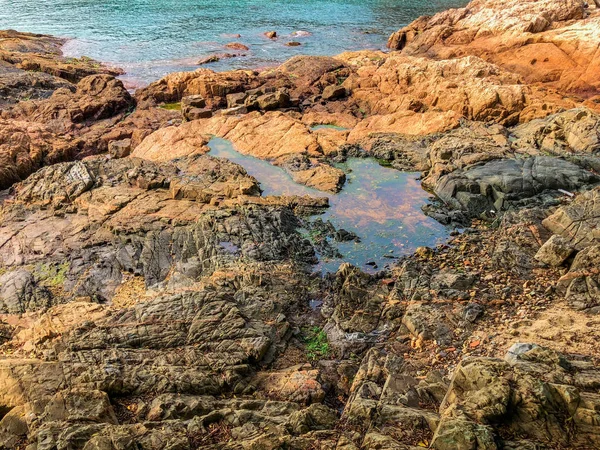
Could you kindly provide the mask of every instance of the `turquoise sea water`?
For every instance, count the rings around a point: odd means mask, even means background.
[[[227,52],[223,45],[234,40],[250,47],[245,56],[224,60],[206,66],[217,70],[274,65],[298,54],[332,55],[347,50],[384,47],[389,34],[418,17],[452,7],[462,6],[465,2],[456,0],[238,0],[229,1],[208,0],[0,0],[0,29],[13,29],[73,38],[64,49],[68,56],[87,56],[122,67],[128,72],[126,79],[132,86],[149,82],[175,70],[192,70],[199,59],[215,53]],[[281,37],[273,42],[263,36],[263,31],[276,30]],[[288,47],[284,44],[292,40],[303,43],[298,47]],[[307,36],[291,36],[296,31],[309,32]]]

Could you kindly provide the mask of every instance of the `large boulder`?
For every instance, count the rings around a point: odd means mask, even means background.
[[[506,209],[513,202],[530,198],[547,191],[560,189],[570,191],[577,190],[600,181],[598,176],[570,162],[560,159],[542,156],[520,159],[507,159],[491,161],[479,166],[455,171],[440,178],[435,187],[435,194],[452,208],[464,210],[471,216],[478,216],[482,213]]]
[[[474,0],[464,7],[441,12],[431,17],[423,16],[390,36],[387,47],[409,55],[426,55],[441,59],[453,58],[465,55],[476,55],[521,75],[530,83],[540,83],[574,92],[597,92],[599,85],[593,73],[598,70],[600,62],[594,46],[589,43],[598,39],[598,25],[600,18],[596,14],[585,21],[587,3],[581,0],[562,0],[521,2],[517,0],[496,0],[492,1]]]

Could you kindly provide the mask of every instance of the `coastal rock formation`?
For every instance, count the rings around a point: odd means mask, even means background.
[[[533,258],[552,231],[544,231],[542,214],[525,211],[506,217],[500,233],[486,227],[457,237],[457,242],[434,250],[417,252],[390,273],[391,283],[345,264],[332,279],[319,282],[302,268],[314,261],[314,249],[296,230],[301,224],[284,199],[258,196],[258,183],[235,164],[198,154],[159,164],[135,158],[107,159],[101,156],[46,167],[15,187],[14,196],[5,200],[0,211],[2,223],[0,297],[5,326],[0,375],[2,411],[0,442],[9,448],[21,442],[59,448],[113,448],[120,441],[158,450],[168,444],[189,450],[209,445],[228,449],[232,438],[246,446],[306,448],[306,442],[323,449],[333,447],[363,448],[431,445],[435,448],[472,448],[472,442],[486,442],[494,448],[518,448],[528,442],[567,447],[597,445],[600,430],[596,424],[598,369],[588,358],[564,355],[545,347],[522,344],[509,350],[506,361],[501,360],[508,347],[480,334],[527,293],[532,303],[549,300],[541,280],[554,276]],[[327,299],[323,306],[324,330],[339,360],[323,359],[314,365],[302,354],[292,357],[294,347],[303,345],[297,333],[306,323],[308,298],[324,294]],[[595,190],[556,210],[553,222],[567,224],[564,214],[580,206],[591,227],[595,225]],[[332,408],[334,399],[345,403],[342,417]],[[521,254],[525,264],[500,259]],[[504,277],[515,279],[508,294]],[[533,290],[523,280],[534,277]],[[594,245],[574,239],[574,245]]]
[[[9,64],[19,70],[14,72],[16,78],[31,72],[39,72],[51,75],[55,77],[75,83],[90,75],[97,74],[103,74],[118,75],[124,73],[120,69],[107,67],[89,58],[67,58],[63,56],[61,47],[67,40],[46,35],[19,32],[12,30],[2,30],[0,34],[0,60]]]
[[[130,95],[112,71],[88,59],[68,60],[60,54],[61,39],[8,31],[0,34],[0,448],[24,450],[237,450],[241,449],[354,450],[590,449],[600,447],[600,368],[598,356],[600,297],[600,148],[597,63],[598,11],[579,0],[525,1],[473,1],[469,6],[417,20],[390,38],[391,54],[367,50],[332,57],[298,56],[272,70],[215,72],[206,69],[169,75]],[[228,139],[240,153],[257,157],[284,169],[295,181],[331,194],[344,189],[346,173],[336,165],[354,157],[375,157],[395,169],[421,172],[421,184],[436,196],[422,209],[440,222],[461,227],[433,248],[422,247],[375,272],[367,273],[347,262],[325,276],[314,272],[330,241],[353,247],[363,231],[336,229],[328,220],[310,218],[330,205],[327,196],[261,196],[260,183],[237,164],[207,155],[213,137]]]
[[[101,139],[108,126],[117,122],[133,107],[133,100],[120,81],[108,75],[92,75],[81,80],[74,91],[65,88],[56,90],[51,97],[42,100],[21,102],[10,108],[0,112],[0,120],[2,127],[0,134],[0,189],[7,188],[13,183],[25,178],[35,170],[45,165],[106,151],[107,143]]]
[[[600,178],[586,170],[570,162],[548,157],[539,156],[525,159],[506,159],[488,162],[482,165],[465,170],[458,170],[440,178],[436,185],[435,194],[447,204],[457,209],[465,209],[470,216],[478,216],[486,212],[508,209],[509,203],[533,197],[546,191],[566,190],[570,191],[600,182]]]
[[[45,165],[82,158],[86,156],[106,152],[111,142],[130,139],[132,148],[138,145],[144,137],[159,127],[180,123],[179,115],[170,111],[155,108],[133,111],[136,103],[121,82],[112,76],[121,72],[107,69],[92,60],[72,61],[63,57],[60,51],[63,40],[41,35],[33,35],[8,31],[0,34],[0,52],[4,61],[0,68],[0,90],[3,94],[0,107],[0,189],[7,188]],[[40,66],[30,67],[15,55],[37,61],[41,58]]]
[[[255,112],[239,116],[217,116],[211,119],[197,120],[179,126],[160,129],[145,139],[133,152],[134,156],[156,161],[162,161],[192,154],[202,154],[209,151],[207,145],[212,135],[230,140],[239,152],[270,161],[285,168],[297,182],[326,191],[333,192],[339,191],[345,179],[344,172],[318,160],[324,157],[318,137],[313,135],[304,123],[280,112],[268,112],[263,114]]]
[[[392,35],[388,42],[388,47],[411,56],[423,55],[445,59],[472,55],[477,56],[523,76],[528,83],[538,83],[588,97],[598,95],[599,82],[596,76],[600,62],[596,46],[592,43],[597,41],[600,17],[596,8],[586,12],[587,3],[581,0],[542,2],[537,1],[523,2],[514,0],[484,1],[474,0],[465,7],[441,12],[432,17],[422,17]]]

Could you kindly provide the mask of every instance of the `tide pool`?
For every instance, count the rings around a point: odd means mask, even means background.
[[[419,246],[434,246],[448,239],[448,229],[423,213],[421,207],[429,202],[430,197],[417,180],[419,173],[401,172],[381,165],[373,158],[351,158],[338,166],[347,173],[347,181],[340,193],[330,194],[295,183],[284,170],[265,161],[237,152],[229,141],[213,137],[209,144],[211,156],[225,158],[242,166],[259,181],[264,195],[308,195],[316,197],[329,196],[330,207],[317,217],[324,221],[330,221],[334,227],[355,233],[359,236],[361,242],[329,242],[340,253],[341,257],[319,255],[317,270],[333,272],[344,262],[349,262],[368,272],[380,270],[396,258],[410,254]]]

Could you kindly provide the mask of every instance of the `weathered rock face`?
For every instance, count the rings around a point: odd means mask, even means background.
[[[134,100],[121,83],[112,76],[123,72],[107,68],[89,58],[71,59],[63,57],[60,48],[65,40],[42,35],[37,35],[3,30],[0,34],[0,143],[0,189],[4,189],[23,179],[42,166],[59,162],[82,158],[88,155],[106,152],[110,142],[129,138],[134,148],[147,134],[159,127],[180,122],[175,113],[152,108],[129,115],[135,107]]]
[[[96,121],[112,117],[121,112],[133,107],[133,100],[120,81],[109,75],[93,75],[83,79],[78,83],[75,92],[65,89],[57,90],[49,99],[36,102],[23,102],[1,113],[3,119],[9,119],[43,123],[49,126],[67,126],[74,124]]]
[[[44,73],[27,72],[3,61],[0,61],[0,108],[4,108],[19,101],[27,99],[41,99],[49,97],[54,91],[60,88],[70,89],[74,89],[74,85],[66,80]]]
[[[107,160],[101,158],[53,166],[43,169],[29,179],[28,183],[18,186],[13,205],[3,211],[2,261],[5,266],[33,264],[33,270],[13,274],[9,271],[3,275],[2,299],[7,311],[28,310],[27,305],[39,305],[34,309],[62,301],[63,296],[48,293],[57,282],[67,293],[110,301],[123,279],[123,271],[145,276],[148,286],[164,281],[175,264],[181,264],[180,270],[194,277],[206,270],[215,270],[220,264],[210,260],[225,252],[219,242],[229,242],[242,255],[267,261],[296,249],[310,261],[313,255],[301,240],[289,241],[268,227],[250,231],[259,225],[252,213],[245,219],[243,212],[215,213],[216,206],[221,202],[259,194],[257,183],[237,166],[207,156],[160,166],[134,159]],[[268,219],[274,225],[290,220],[284,227],[293,227],[294,218],[285,216],[285,211]],[[277,241],[273,246],[266,237],[253,241],[251,236],[265,232],[272,234]],[[129,243],[113,238],[105,241],[111,233],[127,235]],[[163,224],[170,221],[183,227],[166,231]],[[234,230],[241,232],[239,240],[232,241]],[[205,209],[208,215],[204,224],[199,218]],[[69,248],[69,261],[64,261],[64,251]],[[22,218],[21,222],[12,222],[16,214]],[[209,230],[218,233],[209,239]],[[68,243],[59,237],[69,235]],[[41,237],[39,245],[32,243]],[[171,240],[179,242],[174,248]]]
[[[476,358],[464,360],[457,368],[440,409],[441,420],[431,446],[436,449],[463,448],[504,448],[497,443],[513,434],[536,441],[552,442],[558,445],[577,447],[598,446],[597,435],[590,426],[595,420],[599,399],[588,379],[596,376],[595,372],[590,373],[589,366],[575,361],[571,362],[557,353],[545,348],[523,344],[515,344],[507,355],[507,361],[495,359]],[[499,424],[503,425],[505,436],[498,436],[493,427]]]
[[[517,148],[536,148],[543,152],[559,155],[568,155],[572,154],[586,156],[597,154],[600,149],[600,139],[598,133],[598,127],[599,115],[585,108],[579,108],[552,115],[544,119],[533,120],[515,128],[512,132],[516,139],[513,144]]]
[[[596,188],[577,197],[573,202],[558,209],[543,222],[544,226],[554,234],[553,239],[560,239],[566,249],[563,255],[570,251],[569,256],[575,252],[577,252],[568,272],[559,280],[559,287],[569,303],[575,308],[588,310],[596,312],[600,306],[600,282],[598,266],[600,236],[599,219],[600,215],[599,202],[600,189]]]
[[[500,123],[513,121],[526,104],[526,97],[529,93],[527,88],[518,84],[518,77],[478,58],[469,57],[452,60],[435,61],[427,59],[393,55],[386,58],[382,64],[365,65],[358,70],[357,76],[352,76],[344,83],[352,92],[352,97],[372,115],[388,115],[402,111],[425,112],[434,108],[438,111],[453,112],[456,117],[464,117],[471,120],[488,121],[493,120]]]
[[[1,30],[0,35],[0,60],[5,62],[20,70],[13,72],[17,78],[24,75],[23,71],[32,72],[40,72],[75,83],[90,75],[102,73],[117,75],[124,73],[119,69],[106,67],[89,58],[66,58],[62,56],[61,46],[65,43],[64,39],[46,35],[19,32],[12,30]]]
[[[495,211],[506,209],[510,203],[524,199],[530,198],[547,190],[556,190],[560,189],[572,191],[584,186],[600,182],[600,178],[588,171],[570,162],[549,157],[538,156],[533,158],[523,159],[509,159],[492,161],[476,167],[465,170],[458,170],[448,175],[441,177],[436,185],[435,192],[438,197],[447,204],[452,205],[458,209],[466,210],[470,216],[477,216],[491,210]]]
[[[9,32],[0,35],[0,109],[0,190],[0,223],[0,448],[35,450],[210,449],[467,449],[594,448],[600,446],[598,330],[591,314],[600,312],[598,179],[599,117],[594,111],[596,12],[584,21],[580,1],[521,2],[476,0],[467,7],[416,21],[396,37],[395,47],[404,47],[403,53],[355,52],[333,57],[297,57],[272,70],[217,73],[207,70],[173,74],[137,92],[134,100],[113,76],[91,72],[86,60],[70,63],[60,56],[60,39]],[[327,207],[327,198],[261,197],[258,182],[235,164],[205,155],[212,135],[229,139],[240,152],[267,160],[287,170],[295,181],[334,193],[344,184],[344,173],[331,164],[351,156],[375,155],[399,169],[423,172],[423,184],[447,204],[426,207],[440,221],[466,223],[465,232],[434,249],[424,248],[374,276],[348,265],[322,279],[309,271],[322,249],[299,233],[300,215]],[[333,229],[327,238],[353,241],[355,234]],[[493,226],[471,218],[494,209]],[[162,102],[181,102],[181,112],[155,107]],[[348,129],[318,128],[313,125],[337,125]]]
[[[7,188],[13,183],[22,179],[37,169],[45,165],[98,153],[106,150],[107,143],[101,139],[108,125],[113,125],[122,118],[133,106],[133,100],[120,81],[108,75],[93,75],[82,80],[74,93],[67,89],[58,89],[47,99],[35,101],[22,102],[0,113],[0,121],[3,125],[0,134],[0,188]]]
[[[0,256],[5,265],[0,281],[0,305],[9,323],[2,329],[5,354],[0,363],[0,404],[7,413],[0,421],[0,440],[6,447],[15,442],[37,443],[40,448],[116,448],[114,442],[127,442],[146,448],[228,448],[231,438],[251,448],[309,448],[398,448],[432,444],[434,448],[475,448],[475,444],[517,449],[526,440],[551,446],[597,445],[598,429],[595,418],[598,369],[587,360],[566,358],[548,349],[524,352],[513,349],[509,362],[481,357],[465,359],[453,373],[447,369],[467,355],[481,356],[484,345],[472,339],[480,323],[507,309],[494,303],[507,286],[504,276],[520,280],[511,286],[525,286],[515,262],[490,262],[484,258],[495,249],[506,258],[502,243],[510,243],[531,262],[525,276],[544,273],[533,257],[550,234],[540,225],[544,214],[508,214],[501,234],[491,230],[467,234],[463,245],[419,252],[382,279],[347,266],[322,286],[299,268],[313,260],[313,248],[296,233],[297,220],[283,199],[258,198],[257,183],[235,164],[200,155],[157,164],[136,158],[110,159],[99,157],[44,168],[15,187],[15,194],[1,208]],[[292,356],[297,328],[307,323],[306,302],[318,295],[326,295],[323,310],[329,342],[341,360],[324,360],[309,366],[304,356]],[[576,434],[564,434],[566,411],[576,414]],[[528,291],[528,298],[548,298],[544,291]],[[512,291],[505,300],[522,298],[524,291]],[[343,403],[343,415],[328,407]]]
[[[504,0],[490,2],[474,0],[464,8],[448,10],[431,17],[422,17],[392,35],[387,46],[409,55],[428,55],[438,58],[452,58],[467,55],[476,55],[524,76],[528,83],[541,83],[579,93],[585,92],[597,96],[598,80],[593,75],[600,63],[593,42],[597,39],[599,15],[594,9],[589,18],[582,21],[588,14],[582,0],[545,2],[539,1],[523,2]]]
[[[209,151],[207,145],[212,135],[230,140],[239,152],[270,161],[286,169],[297,182],[329,192],[338,192],[346,179],[344,172],[327,164],[317,135],[313,134],[305,124],[281,112],[268,112],[264,114],[256,112],[240,116],[218,116],[205,120],[198,120],[175,127],[162,128],[146,138],[133,152],[134,156],[155,161],[163,161],[191,154],[202,154]]]

